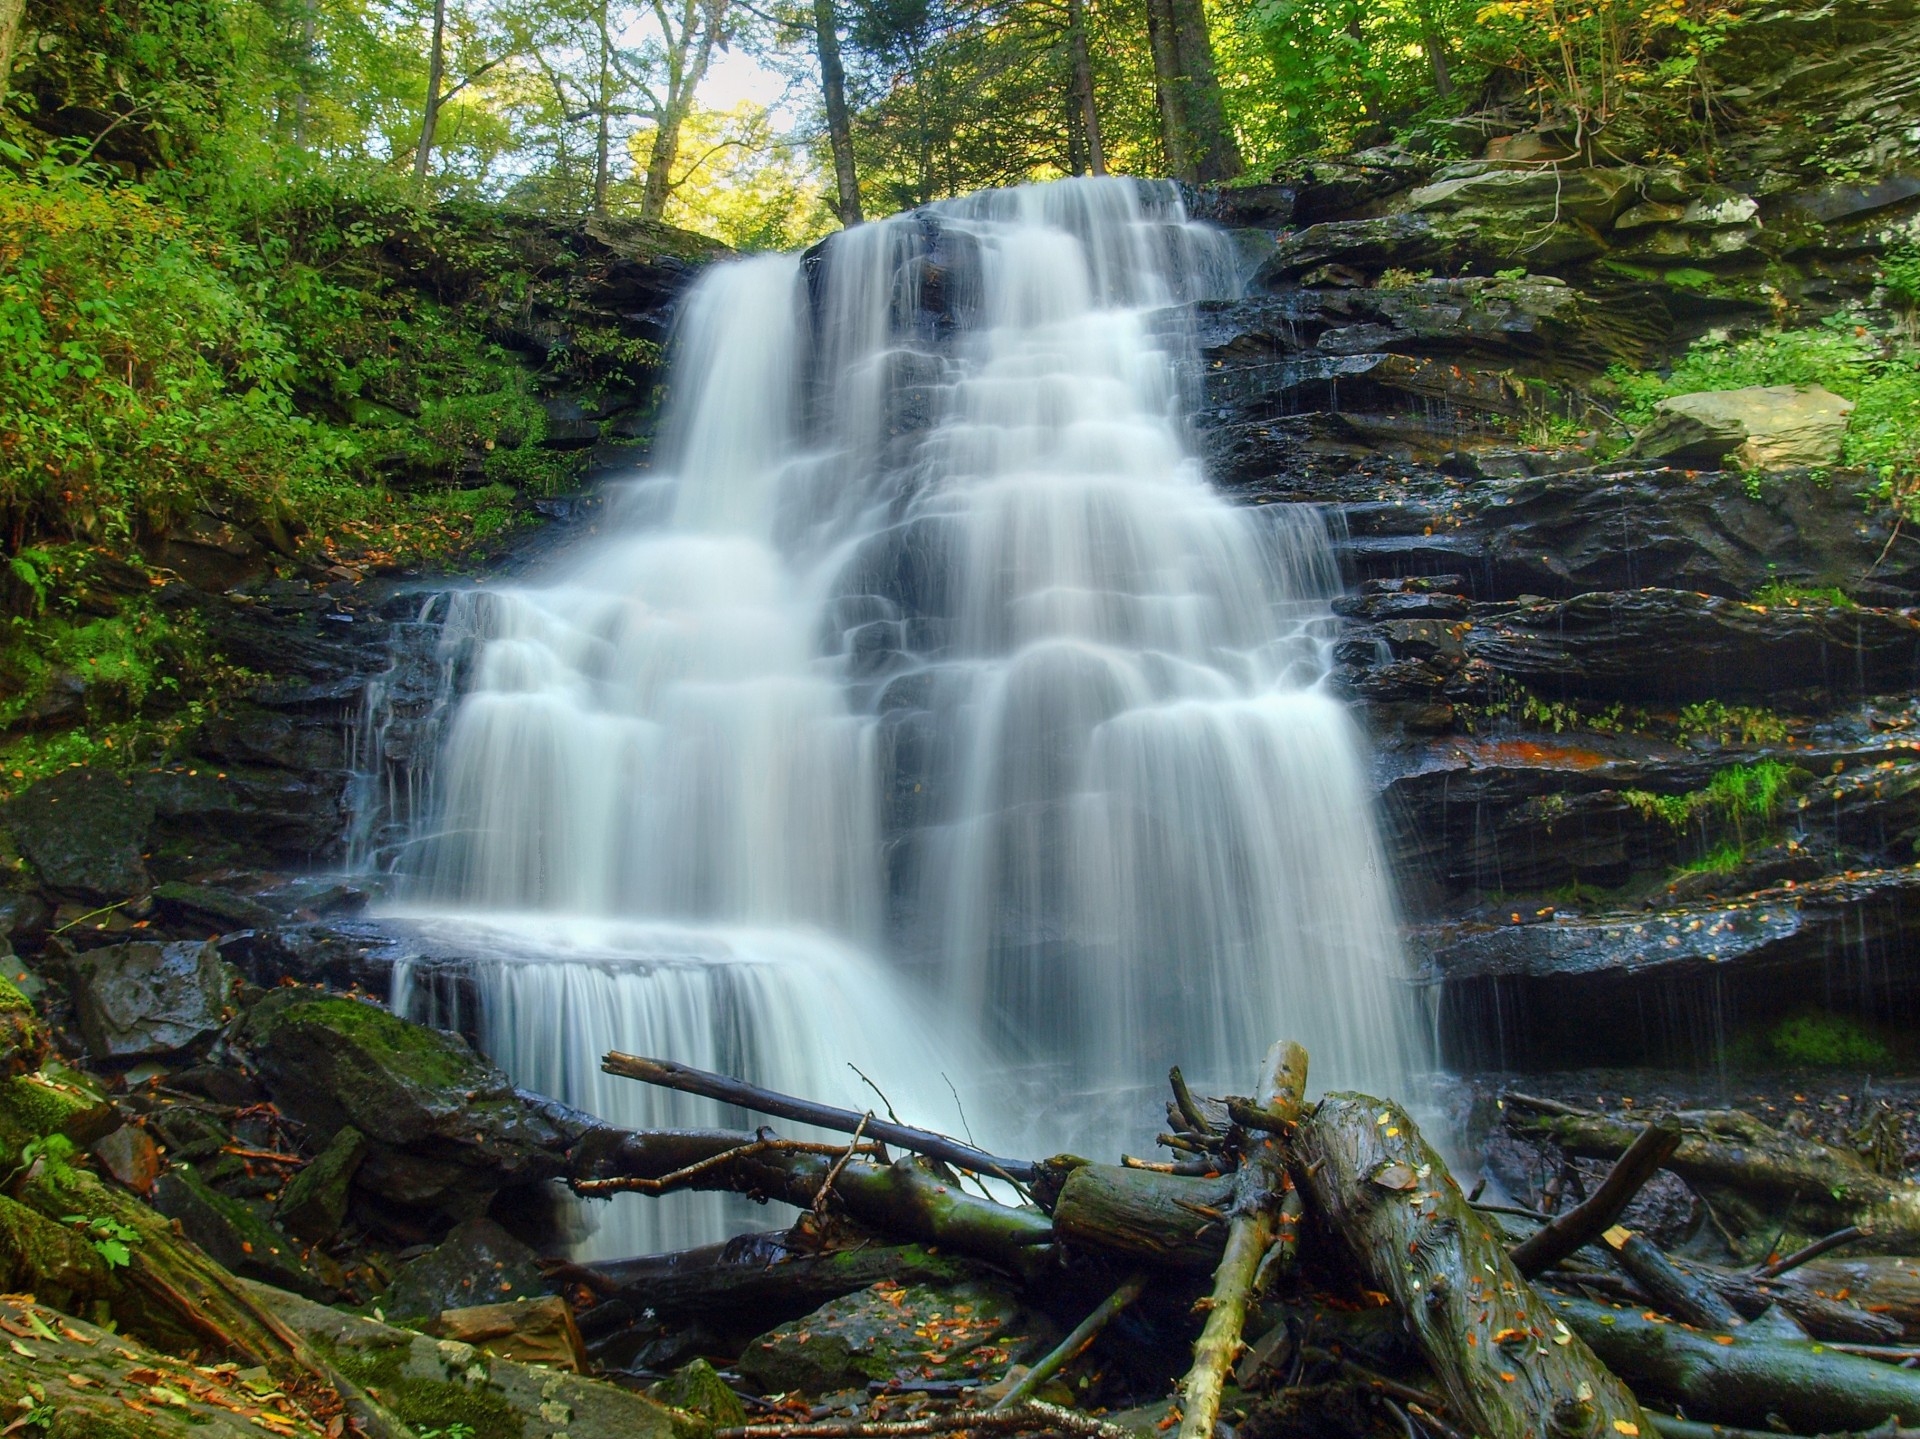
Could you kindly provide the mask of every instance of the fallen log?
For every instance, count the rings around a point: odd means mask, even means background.
[[[319,1383],[333,1390],[368,1439],[410,1439],[407,1428],[324,1358],[307,1341],[256,1300],[236,1277],[175,1231],[171,1223],[126,1192],[105,1184],[89,1172],[66,1165],[41,1163],[15,1185],[15,1196],[24,1207],[63,1225],[77,1217],[106,1227],[125,1251],[124,1263],[106,1273],[106,1300],[120,1326],[163,1352],[223,1354],[265,1367],[283,1383],[293,1385]]]
[[[1789,1238],[1812,1240],[1848,1226],[1866,1231],[1855,1243],[1872,1253],[1920,1253],[1920,1187],[1881,1176],[1853,1154],[1771,1128],[1752,1116],[1738,1111],[1694,1111],[1675,1114],[1682,1127],[1681,1139],[1665,1166],[1702,1193],[1724,1222],[1732,1225],[1748,1262],[1765,1260],[1784,1223]],[[1571,1156],[1612,1159],[1625,1153],[1641,1132],[1641,1125],[1586,1111],[1541,1113],[1539,1102],[1509,1095],[1509,1123],[1522,1131],[1549,1138]]]
[[[1669,1116],[1646,1127],[1625,1150],[1590,1198],[1558,1216],[1512,1250],[1510,1256],[1516,1268],[1530,1278],[1598,1238],[1611,1227],[1639,1191],[1672,1155],[1682,1139],[1679,1123]]]
[[[1751,1327],[1718,1334],[1686,1327],[1639,1310],[1556,1294],[1550,1311],[1587,1343],[1606,1365],[1645,1399],[1684,1409],[1688,1415],[1721,1423],[1772,1428],[1774,1415],[1793,1432],[1816,1434],[1842,1429],[1872,1429],[1893,1419],[1896,1424],[1920,1418],[1920,1374],[1804,1339],[1755,1334]]]
[[[1032,1182],[1036,1169],[1034,1162],[997,1156],[942,1134],[760,1088],[740,1080],[665,1061],[615,1052],[608,1053],[602,1060],[603,1072],[739,1106],[743,1109],[850,1134],[860,1132],[873,1139],[975,1172],[1021,1184]]]
[[[1181,1387],[1183,1415],[1178,1439],[1211,1439],[1219,1411],[1223,1385],[1240,1351],[1246,1314],[1269,1250],[1283,1240],[1281,1202],[1289,1187],[1281,1138],[1297,1122],[1306,1086],[1308,1055],[1298,1043],[1278,1043],[1267,1054],[1251,1106],[1242,1106],[1250,1141],[1236,1173],[1225,1246],[1206,1305],[1206,1318],[1194,1348],[1194,1361]],[[1292,1241],[1292,1222],[1286,1222],[1285,1242]]]
[[[793,1147],[766,1147],[769,1135],[722,1131],[621,1132],[601,1137],[577,1156],[571,1184],[590,1196],[608,1178],[657,1178],[693,1170],[684,1187],[697,1190],[733,1192],[811,1210],[832,1176],[831,1204],[861,1225],[899,1239],[939,1245],[1024,1273],[1035,1263],[1035,1250],[1054,1239],[1052,1222],[1038,1210],[1005,1205],[970,1195],[912,1155],[883,1166]]]
[[[1807,1295],[1828,1303],[1842,1302],[1901,1325],[1906,1340],[1920,1340],[1920,1259],[1895,1256],[1862,1256],[1845,1258],[1825,1258],[1807,1263],[1766,1285],[1771,1293]]]
[[[1645,1237],[1617,1228],[1605,1235],[1608,1246],[1614,1251],[1622,1268],[1662,1311],[1692,1324],[1717,1329],[1731,1329],[1744,1323],[1743,1317],[1709,1282],[1677,1266]]]
[[[1302,1122],[1293,1148],[1292,1175],[1322,1227],[1341,1238],[1368,1285],[1387,1294],[1403,1315],[1447,1399],[1449,1423],[1482,1439],[1539,1439],[1543,1436],[1630,1436],[1651,1434],[1635,1399],[1579,1336],[1555,1324],[1546,1304],[1511,1262],[1502,1243],[1471,1208],[1439,1157],[1400,1107],[1360,1094],[1327,1096]]]
[[[1061,1186],[1051,1214],[1056,1235],[1063,1241],[1097,1248],[1158,1268],[1197,1273],[1212,1272],[1224,1250],[1235,1179],[1231,1175],[1197,1178],[1114,1165],[1084,1164],[1072,1169]]]
[[[814,1252],[789,1247],[786,1231],[743,1236],[693,1250],[567,1267],[556,1274],[587,1285],[603,1299],[622,1299],[666,1317],[742,1315],[777,1324],[832,1300],[884,1281],[902,1284],[950,1284],[964,1281],[974,1271],[967,1261],[917,1245],[874,1243]]]

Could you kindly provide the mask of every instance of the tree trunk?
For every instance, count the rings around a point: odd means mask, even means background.
[[[1244,172],[1244,163],[1228,120],[1212,53],[1209,27],[1203,0],[1169,0],[1181,92],[1180,108],[1187,135],[1187,148],[1192,172],[1187,178],[1202,183],[1217,183],[1235,178]]]
[[[612,42],[608,27],[607,7],[603,3],[598,10],[600,58],[596,104],[595,158],[592,197],[592,214],[604,217],[610,181],[610,133],[612,98]]]
[[[1443,1162],[1399,1106],[1356,1094],[1332,1094],[1303,1121],[1294,1146],[1293,1177],[1325,1229],[1345,1241],[1368,1285],[1389,1295],[1446,1393],[1452,1427],[1486,1439],[1615,1439],[1654,1432],[1633,1397],[1578,1337],[1557,1329],[1544,1299],[1532,1289],[1452,1179]]]
[[[1171,177],[1192,179],[1187,127],[1182,102],[1184,91],[1181,83],[1172,0],[1145,0],[1149,45],[1154,67],[1157,106],[1166,165]]]
[[[1893,1413],[1907,1421],[1920,1416],[1920,1374],[1801,1339],[1756,1335],[1751,1327],[1721,1333],[1703,1332],[1650,1317],[1637,1308],[1617,1308],[1587,1300],[1555,1296],[1547,1309],[1587,1342],[1606,1364],[1649,1400],[1683,1407],[1690,1418],[1773,1429],[1775,1415],[1792,1432],[1808,1434],[1877,1427]]]
[[[836,183],[836,213],[843,226],[850,227],[863,221],[852,142],[850,118],[845,93],[845,77],[840,54],[833,0],[813,0],[816,46],[820,66],[831,152]]]
[[[640,210],[641,219],[656,221],[661,218],[672,189],[671,171],[677,155],[682,116],[672,109],[661,116],[657,127],[645,177]]]
[[[13,57],[18,41],[20,25],[24,12],[24,0],[0,0],[0,101],[4,101],[7,94]]]
[[[424,186],[427,177],[430,157],[442,101],[442,87],[445,69],[445,36],[446,0],[435,0],[429,61],[428,86],[423,118],[412,169],[415,185]]]
[[[1071,69],[1068,103],[1070,153],[1074,150],[1077,139],[1079,154],[1074,158],[1095,176],[1107,174],[1087,38],[1085,0],[1067,0],[1069,61]],[[1083,173],[1076,165],[1075,173]]]

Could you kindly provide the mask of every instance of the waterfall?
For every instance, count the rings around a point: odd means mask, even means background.
[[[1172,188],[1104,178],[985,193],[843,232],[806,257],[759,257],[714,268],[695,289],[683,317],[662,459],[633,521],[581,547],[547,583],[477,588],[454,597],[441,651],[458,699],[446,720],[425,825],[408,849],[406,914],[469,959],[483,1046],[521,1082],[628,1125],[728,1122],[718,1109],[598,1075],[609,1048],[656,1054],[862,1109],[888,1099],[904,1118],[1028,1152],[1146,1146],[1168,1063],[1215,1092],[1243,1092],[1273,1038],[1305,1041],[1319,1083],[1399,1091],[1419,1049],[1359,732],[1326,683],[1338,577],[1320,516],[1300,507],[1233,508],[1212,492],[1193,451],[1191,301],[1228,295],[1236,283],[1227,238],[1186,221]],[[599,1253],[694,1242],[728,1220],[716,1200],[635,1201],[593,1241]]]

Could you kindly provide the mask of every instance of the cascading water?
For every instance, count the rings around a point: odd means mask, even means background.
[[[662,477],[671,517],[594,542],[551,584],[459,595],[443,641],[459,699],[437,764],[432,824],[412,853],[412,913],[473,961],[482,1043],[518,1080],[626,1124],[718,1122],[718,1111],[597,1074],[606,1048],[653,1053],[861,1108],[875,1101],[849,1066],[869,1074],[904,1116],[1034,1152],[1065,1144],[1111,1150],[1170,1061],[1221,1091],[1243,1088],[1274,1037],[1303,1039],[1321,1082],[1398,1090],[1417,1048],[1359,736],[1323,685],[1337,577],[1319,517],[1303,508],[1232,508],[1208,489],[1183,422],[1193,361],[1184,306],[1233,286],[1225,238],[1185,222],[1171,189],[1083,179],[971,197],[837,235],[817,256],[753,258],[709,273],[685,313]],[[669,1210],[636,1203],[595,1247],[632,1250],[714,1236],[711,1200]]]

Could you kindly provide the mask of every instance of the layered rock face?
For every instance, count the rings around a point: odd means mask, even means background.
[[[1447,165],[1391,150],[1284,170],[1271,185],[1197,201],[1262,256],[1245,299],[1204,313],[1204,440],[1220,482],[1252,503],[1314,502],[1332,513],[1357,592],[1344,604],[1343,679],[1369,717],[1421,980],[1436,996],[1453,1062],[1474,1066],[1713,1062],[1739,1036],[1812,1006],[1888,1023],[1913,1014],[1920,992],[1914,839],[1920,781],[1920,548],[1864,474],[1837,468],[1851,405],[1815,386],[1763,387],[1671,399],[1619,458],[1602,463],[1590,440],[1555,448],[1570,416],[1603,430],[1606,368],[1658,369],[1700,335],[1815,323],[1847,305],[1877,305],[1880,255],[1920,227],[1920,147],[1908,113],[1920,73],[1920,9],[1855,3],[1831,7],[1815,46],[1803,15],[1757,17],[1714,61],[1730,109],[1711,184],[1659,167],[1486,159]]]

